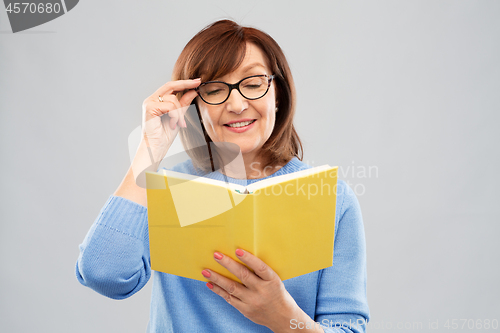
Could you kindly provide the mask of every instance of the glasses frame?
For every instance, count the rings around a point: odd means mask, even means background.
[[[233,89],[236,89],[245,99],[252,100],[256,100],[264,97],[267,93],[270,87],[271,83],[275,77],[275,75],[259,74],[261,75],[254,75],[246,77],[234,84],[230,84],[222,81],[210,81],[204,82],[194,89],[197,93],[200,98],[207,104],[212,105],[218,105],[222,104],[227,101],[230,96]],[[266,77],[268,80],[268,85],[266,90],[262,96],[255,98],[249,98],[244,95],[241,91],[239,87],[242,81],[253,77]],[[210,103],[205,100],[201,95],[199,88],[210,83],[221,83],[226,85],[230,88],[227,96],[222,102],[218,103]]]

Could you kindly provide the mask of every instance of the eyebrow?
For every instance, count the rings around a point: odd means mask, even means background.
[[[258,62],[254,62],[242,68],[243,73],[245,73],[256,67],[260,67],[264,69],[266,69],[266,68],[262,63]],[[219,81],[223,80],[219,77],[220,78],[215,78],[212,80],[209,81]]]
[[[261,67],[265,69],[265,66],[260,63],[256,62],[257,63],[253,63],[243,68],[243,71],[246,72],[256,67]]]

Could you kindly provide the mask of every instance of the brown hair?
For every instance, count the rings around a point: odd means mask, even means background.
[[[276,90],[278,111],[273,132],[262,148],[263,158],[267,165],[274,166],[280,163],[285,163],[295,156],[302,160],[303,148],[299,137],[294,127],[293,122],[296,101],[294,84],[291,72],[283,52],[274,39],[267,34],[257,29],[249,27],[243,27],[230,20],[220,20],[209,25],[195,35],[187,44],[181,53],[174,67],[172,80],[180,80],[201,78],[203,82],[212,80],[230,73],[238,68],[245,56],[247,42],[253,43],[258,46],[265,55],[269,63],[269,67],[275,76],[274,82]],[[210,169],[210,163],[207,163],[207,155],[202,153],[202,149],[188,149],[194,147],[200,147],[212,141],[205,131],[201,132],[196,124],[200,124],[196,114],[186,113],[187,131],[180,131],[181,140],[194,165],[206,171]]]

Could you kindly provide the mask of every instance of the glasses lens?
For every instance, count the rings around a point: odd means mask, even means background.
[[[251,99],[255,99],[264,96],[267,91],[268,87],[268,81],[267,77],[263,76],[256,77],[251,77],[246,79],[240,83],[240,91],[246,98]]]
[[[216,104],[224,101],[228,95],[228,90],[229,90],[228,86],[222,83],[209,83],[202,85],[199,89],[202,99],[208,103]]]

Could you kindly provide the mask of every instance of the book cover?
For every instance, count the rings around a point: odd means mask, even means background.
[[[241,248],[257,256],[265,262],[284,280],[331,266],[333,261],[337,176],[338,167],[323,166],[263,180],[244,187],[215,180],[169,171],[146,173],[151,264],[154,270],[202,281],[207,281],[201,274],[202,269],[208,268],[236,281],[241,282],[213,259],[213,252],[218,251],[240,262],[234,253],[237,248]]]

